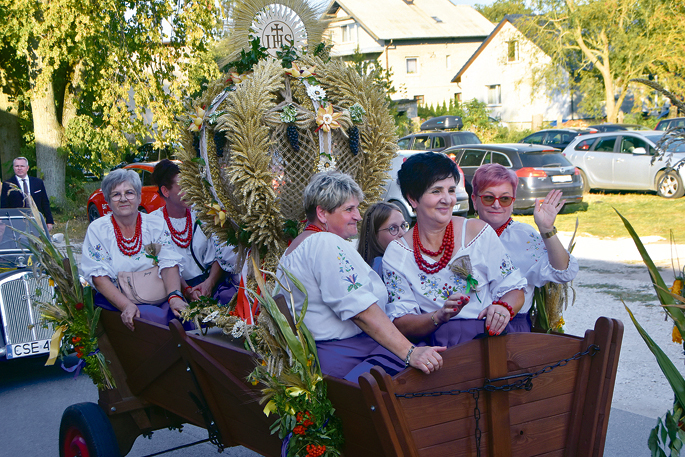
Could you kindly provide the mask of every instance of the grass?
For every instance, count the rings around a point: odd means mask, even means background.
[[[630,236],[613,208],[615,208],[630,221],[639,236],[661,236],[667,243],[672,229],[677,243],[685,244],[685,198],[675,200],[662,198],[652,194],[625,192],[617,193],[596,193],[585,194],[582,204],[567,205],[557,217],[555,224],[559,231],[573,232],[577,217],[579,221],[578,234],[587,234],[602,238],[615,238]],[[535,226],[533,215],[515,215],[513,219]]]

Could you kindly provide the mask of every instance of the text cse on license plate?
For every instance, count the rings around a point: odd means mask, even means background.
[[[49,351],[50,342],[49,338],[44,340],[40,340],[17,344],[12,344],[7,346],[7,359],[11,359],[39,354],[48,353]]]
[[[552,175],[551,178],[552,182],[557,183],[572,182],[572,176],[570,175]]]

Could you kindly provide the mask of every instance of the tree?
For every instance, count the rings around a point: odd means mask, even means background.
[[[490,5],[476,4],[473,7],[489,20],[494,23],[499,23],[506,15],[515,14],[530,14],[534,11],[527,5],[526,0],[497,0]]]
[[[65,169],[68,153],[85,147],[100,153],[122,147],[128,143],[125,135],[140,142],[146,138],[153,138],[158,144],[175,139],[175,115],[181,112],[186,94],[198,89],[199,80],[187,76],[193,73],[204,73],[210,81],[219,75],[214,61],[205,58],[208,43],[217,29],[214,1],[193,2],[158,0],[145,1],[135,0],[0,0],[0,65],[4,69],[10,68],[11,59],[20,59],[27,70],[23,75],[14,75],[14,82],[7,71],[2,72],[3,92],[11,95],[5,87],[22,87],[18,79],[26,78],[24,95],[30,102],[38,169],[45,181],[48,192],[60,204],[65,200]]]
[[[540,14],[518,24],[527,36],[531,37],[552,59],[545,76],[551,86],[560,85],[563,77],[559,70],[564,69],[572,76],[570,83],[578,89],[583,97],[580,106],[585,112],[599,116],[604,112],[609,122],[616,122],[621,105],[628,94],[631,79],[645,77],[656,78],[669,81],[670,88],[682,87],[682,76],[685,64],[685,10],[680,0],[537,0],[535,7]]]

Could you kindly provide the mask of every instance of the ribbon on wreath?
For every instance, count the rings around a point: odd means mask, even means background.
[[[80,373],[83,367],[85,367],[86,363],[85,357],[84,357],[79,359],[79,362],[75,365],[71,367],[66,367],[62,361],[61,368],[66,372],[70,373],[74,373],[74,379],[76,379]],[[92,356],[96,355],[100,352],[99,348],[94,351],[90,353],[86,356]]]
[[[60,344],[62,338],[64,333],[68,328],[65,326],[61,326],[56,329],[51,338],[49,348],[49,356],[46,362],[45,366],[53,366],[59,354]]]

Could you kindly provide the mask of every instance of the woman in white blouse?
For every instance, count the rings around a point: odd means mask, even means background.
[[[560,190],[551,190],[543,200],[536,199],[534,211],[534,220],[538,230],[527,224],[513,221],[511,217],[519,179],[513,171],[498,164],[487,164],[478,168],[472,181],[473,191],[472,200],[480,219],[486,222],[495,230],[514,263],[526,279],[525,302],[519,314],[527,317],[532,304],[535,287],[540,287],[549,282],[564,283],[572,281],[579,271],[578,262],[563,246],[556,235],[555,218],[565,203]]]
[[[356,382],[359,375],[375,365],[379,365],[393,375],[408,365],[429,373],[442,367],[442,358],[439,353],[446,348],[414,347],[392,324],[385,313],[387,292],[381,279],[362,258],[347,239],[357,234],[357,224],[361,219],[358,207],[363,197],[361,190],[351,177],[339,172],[331,171],[316,174],[305,190],[303,197],[308,224],[302,234],[295,238],[280,260],[280,264],[307,287],[308,305],[304,321],[316,341],[322,371],[326,374]],[[288,281],[283,272],[279,270],[279,279],[284,284],[288,283],[294,296],[296,312],[301,312],[305,296]]]
[[[180,172],[179,165],[168,159],[163,159],[155,165],[152,175],[152,180],[158,187],[159,194],[165,201],[165,205],[150,214],[164,219],[168,234],[172,242],[171,248],[182,257],[181,290],[188,301],[198,300],[201,296],[213,298],[223,305],[228,303],[236,291],[237,275],[229,274],[236,272],[235,263],[237,256],[232,247],[225,244],[221,247],[215,237],[205,236],[195,215],[183,199],[184,193],[179,185]],[[228,271],[229,275],[225,278],[223,267]]]
[[[123,323],[134,331],[133,318],[139,317],[166,325],[173,317],[179,317],[179,311],[188,306],[180,291],[180,280],[179,267],[182,258],[171,249],[171,242],[162,219],[149,215],[140,213],[138,209],[141,201],[141,183],[138,174],[132,170],[119,169],[108,174],[103,181],[101,187],[105,200],[113,212],[96,220],[89,225],[84,242],[81,261],[81,273],[90,284],[96,289],[95,304],[106,309],[120,311]],[[159,269],[159,276],[163,281],[168,296],[166,301],[160,305],[136,304],[127,298],[118,288],[117,277],[118,272],[137,272],[153,268],[153,258],[145,252],[144,247],[153,243],[160,245],[160,250],[156,257]]]
[[[459,177],[458,168],[452,160],[442,153],[427,152],[414,155],[404,162],[398,174],[398,180],[403,196],[413,207],[417,215],[416,225],[400,239],[390,243],[383,257],[384,280],[389,293],[388,314],[403,334],[413,340],[427,339],[433,344],[452,346],[472,339],[481,334],[499,335],[503,332],[521,331],[514,317],[523,304],[525,281],[512,263],[503,246],[490,226],[478,220],[452,216],[453,207],[456,203],[456,187]]]

